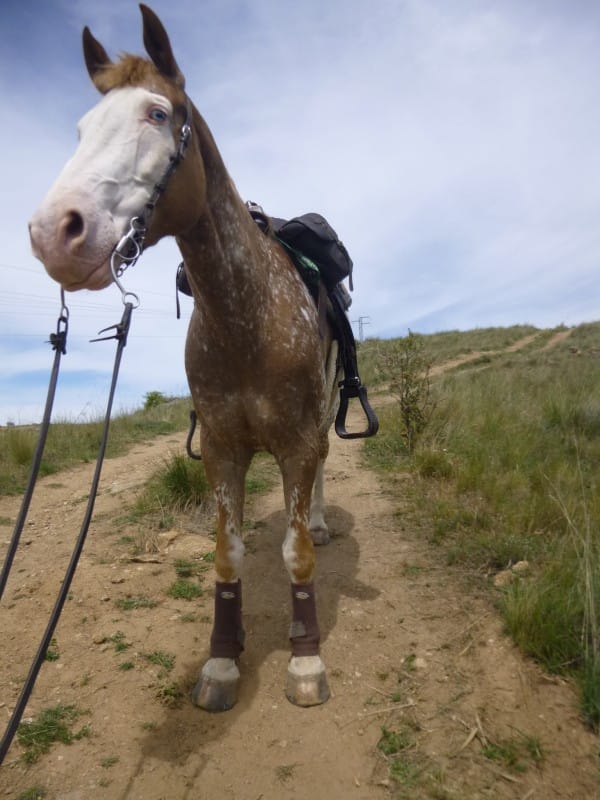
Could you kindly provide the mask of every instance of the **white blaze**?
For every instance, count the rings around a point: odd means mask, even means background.
[[[100,288],[110,282],[109,256],[114,246],[128,228],[131,218],[141,213],[156,184],[164,173],[175,150],[175,143],[170,123],[173,110],[170,101],[163,96],[139,87],[127,87],[112,90],[82,118],[78,126],[80,141],[75,153],[65,166],[31,221],[30,229],[34,252],[44,263],[50,274],[66,288]]]

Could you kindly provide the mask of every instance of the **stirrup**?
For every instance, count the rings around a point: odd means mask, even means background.
[[[351,439],[372,437],[377,433],[379,426],[378,418],[369,403],[368,400],[366,387],[361,385],[360,379],[357,375],[355,378],[347,379],[339,383],[340,391],[340,403],[335,422],[335,431],[338,436],[343,439]],[[351,433],[346,430],[346,418],[348,410],[349,400],[353,398],[358,398],[367,419],[367,428],[362,431]]]

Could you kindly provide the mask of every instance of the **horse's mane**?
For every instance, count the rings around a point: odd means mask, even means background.
[[[94,80],[97,87],[103,94],[113,89],[129,86],[142,86],[156,81],[160,74],[154,64],[148,60],[138,56],[127,54],[123,54],[117,62],[107,64],[95,75]]]

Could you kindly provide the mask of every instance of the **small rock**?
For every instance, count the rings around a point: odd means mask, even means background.
[[[163,555],[155,554],[142,554],[131,557],[130,561],[134,563],[163,563],[164,559]]]
[[[181,535],[181,532],[174,529],[169,530],[169,531],[158,534],[158,537],[163,547],[167,547],[176,539]]]
[[[530,566],[528,561],[523,560],[516,563],[511,567],[496,574],[494,578],[494,585],[499,588],[507,587],[516,578],[526,576],[530,571]]]
[[[514,580],[515,576],[512,570],[508,569],[498,573],[496,575],[494,578],[494,585],[498,588],[503,588],[507,586]]]
[[[94,636],[92,642],[93,640],[93,643],[98,645],[104,643],[107,639],[108,638],[105,634],[99,633]]]

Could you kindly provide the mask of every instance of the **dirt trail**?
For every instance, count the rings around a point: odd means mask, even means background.
[[[247,504],[244,610],[248,646],[240,662],[243,682],[240,703],[229,713],[211,716],[192,706],[187,695],[207,654],[211,612],[210,573],[205,577],[206,597],[191,601],[171,599],[166,591],[175,578],[174,560],[197,557],[213,550],[211,516],[201,515],[181,521],[177,529],[158,539],[162,551],[143,562],[129,561],[128,529],[118,529],[114,521],[161,457],[182,447],[179,438],[166,437],[106,463],[96,517],[56,636],[60,658],[44,665],[27,716],[59,703],[74,704],[84,712],[77,725],[89,724],[91,735],[68,746],[57,744],[30,767],[21,762],[21,747],[15,742],[0,773],[0,797],[15,798],[31,786],[43,786],[52,800],[124,799],[138,800],[274,800],[409,797],[457,800],[530,798],[588,800],[599,798],[598,741],[580,724],[573,689],[524,660],[504,636],[490,599],[444,566],[442,553],[427,544],[427,532],[402,503],[390,498],[360,461],[360,444],[333,438],[328,470],[328,516],[333,541],[318,551],[317,584],[324,656],[333,696],[322,708],[298,709],[287,703],[283,690],[288,651],[289,588],[280,553],[284,521],[280,488]],[[7,719],[48,614],[81,518],[91,466],[42,481],[2,610],[2,653],[0,665],[0,720]],[[521,771],[498,759],[498,748],[508,741],[522,744]],[[401,738],[402,752],[386,757],[377,747],[384,727]],[[120,611],[114,601],[129,596],[155,599],[157,607]],[[167,676],[145,656],[161,651],[175,655],[175,667]],[[175,681],[185,690],[179,708],[164,704]],[[15,517],[18,499],[0,500],[0,517]],[[545,760],[536,762],[533,743],[539,744]],[[120,634],[130,647],[117,653]],[[390,778],[390,764],[395,760],[396,782]]]
[[[505,353],[510,353],[517,352],[527,347],[534,342],[540,336],[540,332],[535,332],[520,339],[502,350],[473,351],[432,367],[429,374],[433,377],[449,371],[454,368],[478,359],[484,356],[493,356]],[[556,332],[540,349],[544,351],[551,349],[556,346],[570,336],[572,330],[568,329]]]

